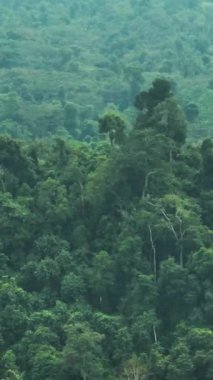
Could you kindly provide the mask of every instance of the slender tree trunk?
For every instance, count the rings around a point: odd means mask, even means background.
[[[156,330],[156,328],[153,324],[153,328],[154,340],[156,344],[158,342]]]
[[[183,267],[183,244],[184,232],[182,228],[182,218],[181,220],[180,216],[176,215],[177,220],[178,218],[179,224],[179,229],[180,237],[179,241],[180,247],[180,266]]]
[[[157,270],[156,255],[156,249],[154,244],[152,230],[150,225],[148,226],[150,235],[150,241],[152,249],[153,255],[153,269],[155,277],[155,281],[157,278]]]
[[[142,195],[142,199],[144,199],[146,195],[149,184],[149,179],[151,175],[155,174],[155,171],[150,171],[152,172],[147,173],[145,177],[145,179]]]

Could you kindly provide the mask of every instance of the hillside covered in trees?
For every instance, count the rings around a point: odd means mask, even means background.
[[[0,0],[0,369],[0,380],[213,380],[213,176],[212,103],[213,99],[212,34],[213,1],[195,0],[115,0],[37,0]]]
[[[138,115],[132,130],[128,132],[124,120],[117,113],[107,113],[99,122],[99,131],[109,138],[96,142],[78,142],[57,138],[24,143],[5,136],[0,137],[1,188],[0,205],[1,280],[0,285],[0,374],[1,378],[25,380],[115,380],[119,379],[134,380],[211,380],[213,372],[213,334],[211,329],[213,320],[212,283],[213,258],[212,241],[213,185],[212,180],[213,158],[213,142],[209,137],[200,144],[185,144],[186,126],[184,115],[172,94],[169,82],[159,79],[154,81],[150,89],[139,93],[135,99]]]
[[[56,133],[64,137],[70,135],[82,140],[97,137],[97,119],[107,106],[114,105],[124,112],[128,120],[132,121],[134,114],[131,104],[136,94],[143,88],[148,89],[154,79],[159,75],[172,79],[173,89],[182,104],[189,122],[189,138],[202,138],[212,135],[213,72],[212,67],[213,5],[212,1],[192,0],[106,0],[36,0],[0,0],[0,119],[1,123],[0,132],[6,132],[20,138],[43,137]]]

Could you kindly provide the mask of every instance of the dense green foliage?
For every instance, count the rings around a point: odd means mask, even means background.
[[[213,188],[212,178],[213,166],[213,141],[209,138],[198,144],[186,143],[186,124],[184,115],[173,96],[168,82],[159,79],[154,81],[150,89],[137,94],[135,104],[139,111],[132,129],[128,130],[121,114],[110,111],[99,120],[99,130],[106,138],[98,142],[75,142],[57,137],[50,140],[37,140],[28,143],[4,136],[0,136],[0,263],[0,356],[0,378],[12,380],[146,380],[211,380],[213,376],[213,339],[212,326],[213,316],[212,281],[213,261],[212,238]]]
[[[213,175],[212,105],[213,101],[213,26],[213,1],[192,0],[0,0],[0,379],[15,380],[213,380]]]
[[[70,134],[76,138],[85,140],[97,137],[97,118],[111,104],[115,104],[131,122],[135,110],[130,106],[136,94],[143,89],[147,89],[158,74],[172,78],[173,82],[173,90],[180,99],[190,124],[189,137],[202,138],[212,135],[213,72],[212,71],[213,1],[193,0],[73,0],[0,0],[0,132],[6,132],[15,137],[43,137],[54,133],[65,137]]]

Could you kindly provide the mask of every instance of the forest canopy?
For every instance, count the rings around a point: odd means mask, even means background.
[[[59,0],[0,0],[0,288],[0,380],[213,380],[213,227],[212,52],[213,1],[135,0],[113,1]]]
[[[113,105],[123,112],[131,123],[134,118],[134,110],[131,106],[135,96],[142,90],[147,90],[158,74],[173,81],[173,90],[181,103],[189,123],[189,137],[197,139],[212,136],[212,104],[213,100],[212,41],[213,31],[212,27],[213,7],[212,1],[194,0],[190,1],[158,0],[124,0],[120,1],[76,0],[39,0],[35,2],[30,0],[14,0],[6,1],[0,0],[1,25],[0,30],[0,119],[1,123],[0,132],[8,133],[15,137],[24,138],[43,137],[55,134],[66,137],[70,135],[81,140],[97,138],[97,120],[107,107]]]
[[[12,380],[86,380],[103,379],[110,380],[135,379],[135,373],[138,379],[163,380],[210,380],[213,371],[212,306],[212,278],[213,260],[212,239],[213,185],[212,180],[213,156],[213,141],[209,138],[199,144],[191,143],[186,144],[186,123],[184,115],[171,91],[171,84],[164,80],[156,79],[149,90],[138,94],[135,103],[140,110],[132,129],[127,130],[120,114],[107,113],[99,122],[100,133],[106,138],[97,142],[79,142],[56,137],[29,142],[19,141],[7,136],[0,136],[1,191],[0,196],[0,261],[0,343],[1,347],[0,366],[0,377]]]

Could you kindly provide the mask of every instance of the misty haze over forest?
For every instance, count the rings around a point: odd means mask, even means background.
[[[212,45],[213,33],[212,26],[213,8],[212,1],[169,1],[161,0],[139,1],[135,0],[109,1],[72,1],[68,0],[56,1],[14,1],[0,1],[1,34],[0,41],[1,54],[0,61],[0,89],[1,131],[9,133],[16,137],[45,136],[56,133],[66,136],[67,132],[76,138],[84,139],[97,134],[97,118],[108,107],[116,107],[123,112],[131,122],[134,118],[134,110],[132,106],[137,93],[144,88],[148,88],[153,80],[159,75],[171,79],[173,84],[173,89],[185,111],[190,123],[190,137],[201,138],[212,134],[212,110],[213,92]]]

